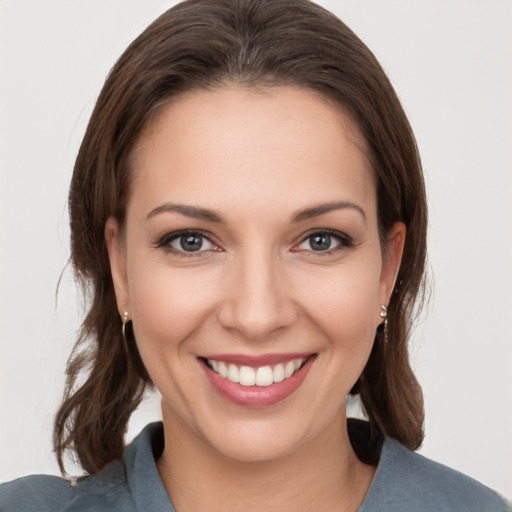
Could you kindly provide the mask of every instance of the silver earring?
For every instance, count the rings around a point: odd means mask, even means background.
[[[387,319],[387,305],[386,307],[383,303],[380,307],[380,312],[379,314],[381,318],[386,319]]]

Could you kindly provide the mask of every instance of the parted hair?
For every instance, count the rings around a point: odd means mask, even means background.
[[[106,220],[113,215],[123,225],[132,179],[131,157],[134,146],[157,109],[188,91],[215,89],[227,84],[255,87],[293,86],[312,90],[339,106],[352,118],[366,142],[366,155],[372,165],[377,189],[379,230],[384,248],[387,230],[397,221],[402,221],[407,229],[403,259],[388,310],[388,321],[385,337],[377,331],[371,355],[353,391],[359,394],[371,427],[415,450],[422,443],[424,416],[422,392],[410,366],[408,348],[411,329],[424,297],[427,218],[426,196],[421,164],[414,135],[396,94],[380,64],[359,38],[337,17],[309,0],[187,0],[166,11],[130,44],[109,73],[93,111],[76,159],[69,195],[71,238],[71,259],[77,278],[88,294],[88,310],[68,362],[66,388],[54,424],[54,447],[63,473],[65,451],[70,450],[87,473],[95,473],[122,454],[126,429],[131,414],[137,407],[151,381],[138,353],[136,341],[129,327],[124,342],[104,234]]]

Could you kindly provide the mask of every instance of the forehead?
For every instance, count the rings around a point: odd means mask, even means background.
[[[240,87],[231,86],[212,91],[201,91],[189,93],[162,107],[153,118],[139,139],[133,155],[133,168],[132,195],[153,202],[176,200],[214,207],[234,205],[238,197],[242,205],[259,207],[280,204],[289,208],[299,208],[305,203],[360,199],[375,202],[375,187],[373,173],[363,151],[364,142],[356,126],[346,114],[313,92],[291,87],[276,87],[257,91]]]

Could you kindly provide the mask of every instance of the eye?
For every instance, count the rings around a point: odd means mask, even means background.
[[[351,240],[346,236],[338,232],[324,231],[320,231],[311,234],[306,238],[297,246],[292,250],[297,251],[307,251],[320,253],[323,252],[332,252],[345,247],[350,247],[353,245]]]
[[[179,231],[181,232],[170,233],[166,235],[156,243],[157,247],[165,248],[171,252],[182,253],[199,253],[209,251],[217,250],[218,248],[215,244],[210,241],[206,236],[201,233],[192,231]]]

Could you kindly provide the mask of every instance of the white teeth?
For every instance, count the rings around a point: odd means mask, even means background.
[[[285,378],[288,378],[294,373],[295,369],[295,365],[293,361],[289,361],[286,365],[284,369],[284,374]]]
[[[233,364],[230,364],[228,370],[227,378],[231,381],[236,383],[240,381],[240,374],[239,370],[237,366]]]
[[[256,369],[248,366],[243,366],[239,367],[235,364],[229,364],[219,361],[208,359],[208,363],[211,368],[222,377],[227,379],[235,383],[239,383],[244,386],[268,386],[282,381],[292,376],[301,367],[306,358],[300,358],[283,363],[279,363],[273,368],[267,365]]]
[[[272,370],[270,366],[259,367],[256,373],[256,378],[255,382],[257,386],[268,386],[274,383],[274,375]]]
[[[218,372],[222,377],[226,378],[228,374],[228,370],[226,364],[222,362],[219,362],[218,365]]]
[[[256,375],[254,369],[250,367],[244,366],[243,365],[240,369],[240,379],[239,381],[241,385],[248,386],[253,386],[255,385]]]
[[[283,364],[279,363],[274,369],[274,382],[280,382],[284,380],[285,378],[284,372],[284,368]]]

